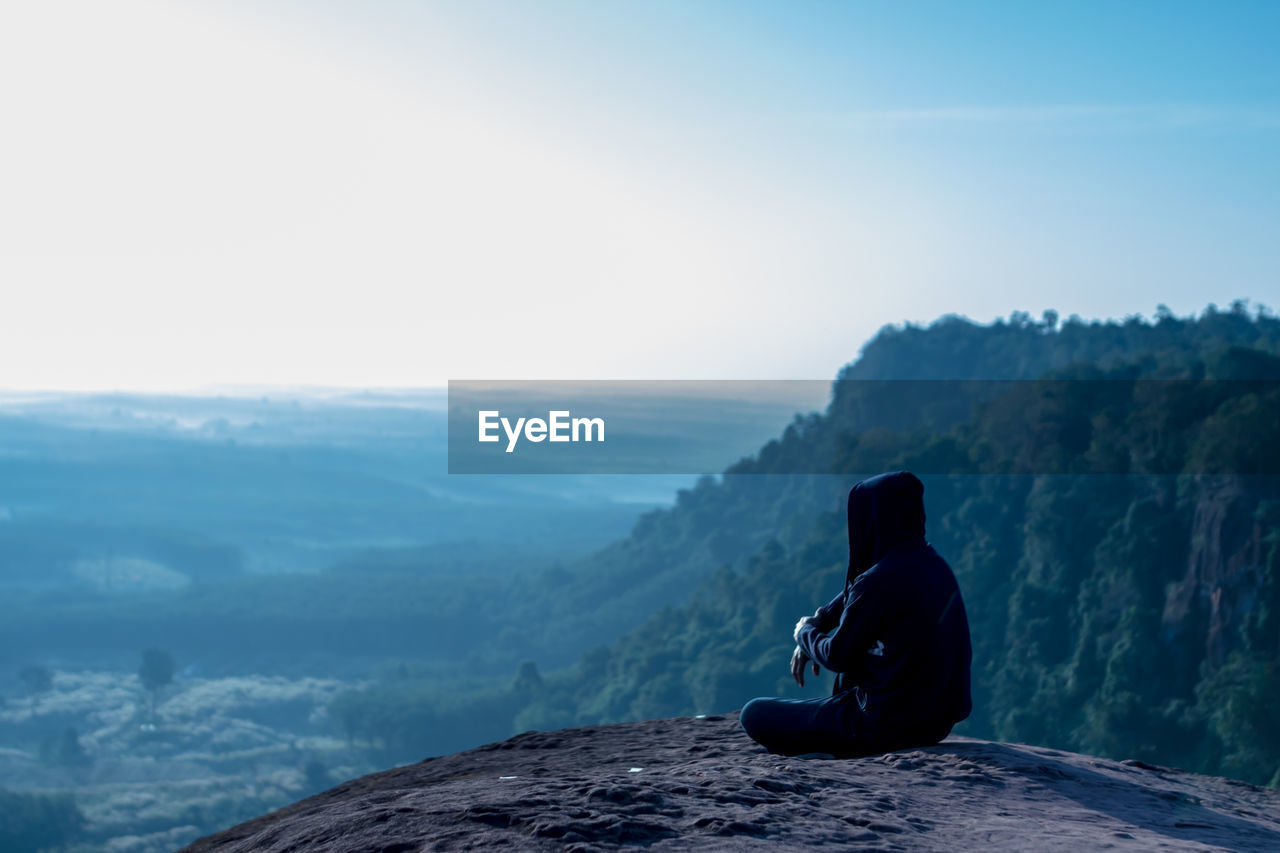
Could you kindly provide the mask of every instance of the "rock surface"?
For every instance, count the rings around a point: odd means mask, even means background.
[[[736,850],[795,849],[824,844],[832,849],[883,850],[1280,850],[1280,791],[1131,761],[1113,761],[1037,747],[952,737],[936,746],[856,759],[787,758],[767,753],[741,733],[735,714],[702,718],[679,718],[524,734],[505,741],[357,779],[283,809],[193,843],[185,851],[371,851],[563,849],[589,852],[638,845],[660,850]]]

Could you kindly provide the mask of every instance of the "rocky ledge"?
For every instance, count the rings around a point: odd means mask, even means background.
[[[637,845],[663,851],[798,849],[817,845],[854,850],[1193,850],[1280,851],[1280,791],[1133,761],[1113,761],[1037,747],[952,736],[937,746],[856,759],[788,758],[769,754],[745,737],[733,715],[658,720],[523,734],[505,741],[356,779],[280,810],[200,840],[185,849],[191,853],[243,851],[303,851],[538,850],[602,851]]]

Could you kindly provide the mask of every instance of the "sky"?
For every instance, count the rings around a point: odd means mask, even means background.
[[[1019,311],[1099,318],[1152,315],[1161,303],[1183,316],[1242,298],[1280,309],[1280,3],[788,2],[434,2],[243,0],[203,3],[120,1],[4,4],[0,13],[0,390],[195,390],[248,386],[421,387],[456,379],[830,379],[881,326],[961,314],[983,323]]]

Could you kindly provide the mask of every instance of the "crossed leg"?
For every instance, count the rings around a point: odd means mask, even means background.
[[[740,724],[748,736],[774,753],[793,756],[811,753],[826,753],[843,756],[868,755],[889,751],[890,747],[878,744],[868,733],[857,731],[856,707],[851,709],[836,696],[813,699],[756,698],[748,702],[740,712]]]

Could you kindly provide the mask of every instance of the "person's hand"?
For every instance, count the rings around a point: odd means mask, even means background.
[[[792,674],[799,686],[804,687],[805,672],[808,666],[812,665],[813,673],[816,677],[820,672],[819,666],[816,662],[812,662],[798,645],[793,652],[790,665]]]
[[[793,632],[793,639],[797,641],[801,631],[805,625],[810,624],[817,625],[817,619],[813,616],[805,616],[798,621]]]

